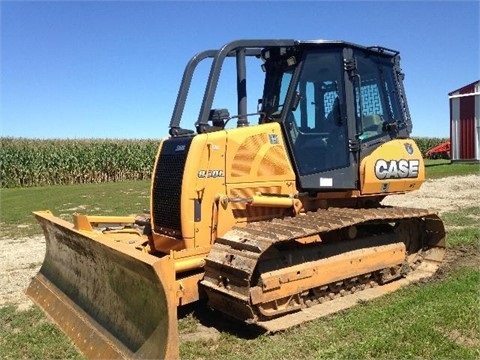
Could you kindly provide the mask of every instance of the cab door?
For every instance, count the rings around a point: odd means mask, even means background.
[[[292,157],[298,174],[299,186],[305,191],[356,189],[358,185],[358,174],[357,163],[358,149],[352,148],[351,144],[356,132],[355,127],[347,121],[347,104],[345,84],[351,86],[344,68],[344,59],[343,48],[332,49],[310,50],[304,54],[297,73],[292,74],[292,80],[284,74],[284,82],[292,81],[289,90],[291,96],[297,98],[298,105],[286,111],[284,123],[286,136],[290,145]]]

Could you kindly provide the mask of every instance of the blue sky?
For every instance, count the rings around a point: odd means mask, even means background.
[[[449,136],[449,113],[448,92],[480,79],[480,12],[479,1],[334,1],[209,1],[83,2],[61,1],[46,2],[2,1],[0,5],[1,17],[1,59],[0,68],[1,136],[40,138],[160,138],[167,136],[170,119],[184,67],[192,55],[206,49],[218,48],[231,40],[253,38],[334,39],[369,45],[380,45],[401,51],[403,69],[406,74],[405,85],[414,126],[413,136]],[[195,82],[189,98],[200,98],[204,88]],[[198,111],[187,107],[186,116],[194,121]]]

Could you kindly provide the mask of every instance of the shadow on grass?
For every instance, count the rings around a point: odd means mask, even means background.
[[[247,340],[252,340],[267,332],[266,330],[255,325],[246,323],[228,316],[218,311],[211,309],[207,304],[206,298],[201,300],[178,308],[178,319],[180,320],[187,317],[191,314],[202,326],[214,328],[220,332],[224,332],[236,337]]]
[[[438,162],[440,163],[425,164],[426,169],[427,168],[441,166],[450,165],[453,163],[449,162]]]

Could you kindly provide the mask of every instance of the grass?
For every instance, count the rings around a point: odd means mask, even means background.
[[[222,332],[220,340],[183,343],[180,348],[182,359],[208,359],[214,354],[214,359],[394,359],[412,358],[435,359],[477,359],[480,354],[480,329],[477,315],[480,307],[478,295],[480,276],[480,271],[469,268],[460,268],[443,281],[407,287],[392,294],[353,308],[345,312],[317,320],[275,335],[263,335],[252,339],[240,337],[228,332]]]
[[[411,358],[434,359],[478,359],[480,355],[480,322],[478,316],[480,308],[479,294],[480,270],[461,266],[441,281],[410,286],[387,296],[365,303],[341,313],[314,321],[275,335],[250,336],[236,330],[234,326],[222,331],[219,340],[187,342],[180,344],[181,359],[341,359],[402,359]],[[60,358],[79,359],[83,358],[58,328],[46,320],[42,312],[36,307],[24,312],[17,311],[13,306],[0,307],[0,353],[4,359],[34,358]],[[188,314],[179,324],[180,332],[191,332],[199,321]]]
[[[447,242],[448,246],[453,247],[460,245],[475,245],[480,243],[480,227],[467,227],[463,228],[455,228],[447,231],[447,237],[448,241]]]
[[[0,308],[0,357],[3,359],[62,359],[66,358],[73,359],[85,359],[69,341],[60,329],[47,320],[42,311],[37,307],[33,307],[26,311],[17,311],[15,306],[5,306]]]
[[[475,245],[480,244],[480,206],[471,207],[460,209],[442,214],[442,219],[447,227],[447,233],[448,245],[453,247],[459,245]]]
[[[242,324],[240,331],[235,324],[222,330],[218,340],[187,342],[181,344],[180,351],[183,359],[311,359],[398,359],[411,358],[434,359],[480,359],[480,274],[478,262],[464,262],[460,258],[458,267],[436,281],[409,286],[394,293],[329,317],[317,320],[275,335],[253,335],[248,333]],[[78,185],[0,190],[1,222],[0,229],[3,236],[15,237],[39,234],[40,230],[31,214],[33,210],[49,209],[67,219],[76,211],[106,215],[110,214],[125,215],[148,208],[149,181],[136,181],[90,185]],[[6,359],[31,358],[82,358],[70,341],[56,326],[52,325],[37,307],[24,311],[19,311],[13,306],[2,306],[0,310],[0,357]],[[480,240],[480,207],[476,206],[442,214],[448,230],[447,246],[453,249],[469,247],[471,251],[477,251]],[[427,175],[432,176],[431,170],[437,174],[456,174],[467,169],[473,173],[479,169],[466,164],[433,163],[427,166]],[[188,314],[178,321],[181,333],[193,332],[200,321],[192,314]]]
[[[476,206],[474,207],[470,207],[461,209],[451,212],[447,212],[442,214],[442,218],[448,225],[453,226],[465,227],[468,226],[477,226],[480,222],[480,206]]]
[[[480,174],[480,164],[470,163],[461,163],[457,162],[453,163],[449,160],[429,160],[425,160],[426,176],[427,178],[432,179],[445,177],[452,176],[458,176],[474,174]]]
[[[149,201],[150,181],[126,181],[96,184],[62,185],[42,187],[22,188],[0,189],[0,231],[3,236],[12,237],[28,236],[42,233],[40,227],[36,222],[32,212],[36,210],[51,210],[54,214],[70,221],[72,214],[76,212],[99,215],[128,215],[141,212],[149,207]]]

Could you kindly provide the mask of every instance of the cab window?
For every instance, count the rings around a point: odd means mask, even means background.
[[[401,119],[395,92],[394,93],[395,85],[391,65],[384,63],[384,60],[358,52],[356,56],[359,79],[360,86],[355,86],[355,99],[357,124],[359,124],[360,139],[364,141],[381,136],[385,134],[385,124],[397,121]]]
[[[347,135],[347,125],[341,116],[341,100],[344,96],[343,77],[343,59],[341,51],[329,51],[308,52],[303,60],[300,76],[295,90],[300,100],[298,106],[287,114],[286,119],[287,134],[290,138],[297,161],[297,165],[301,174],[310,174],[322,172],[349,166],[349,157]]]

